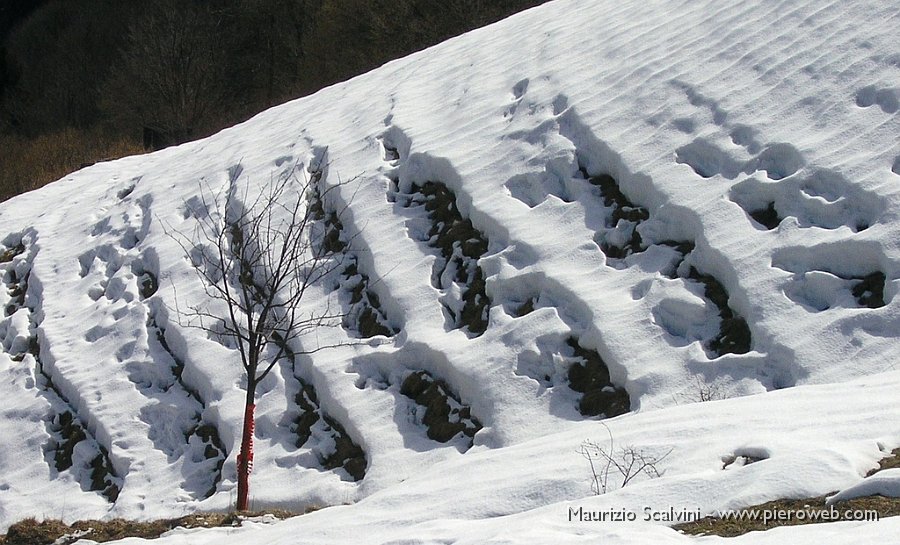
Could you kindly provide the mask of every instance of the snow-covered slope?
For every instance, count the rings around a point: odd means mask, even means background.
[[[0,204],[2,270],[0,380],[0,528],[24,517],[160,517],[232,505],[244,393],[237,351],[180,320],[175,309],[200,302],[206,293],[171,231],[190,233],[205,215],[204,188],[247,187],[250,195],[280,176],[322,176],[326,212],[341,212],[339,254],[356,268],[323,283],[306,297],[307,309],[343,307],[354,320],[301,338],[296,349],[381,336],[285,362],[261,385],[251,492],[253,507],[336,506],[268,528],[250,527],[234,534],[239,543],[403,543],[566,542],[678,543],[688,540],[659,523],[607,524],[571,521],[570,509],[715,511],[786,497],[805,497],[856,486],[882,455],[900,445],[900,216],[900,11],[892,1],[851,2],[581,1],[557,0],[267,112],[208,139],[148,155],[93,165],[43,189]],[[618,444],[665,456],[657,479],[643,478],[595,497],[581,441],[608,442],[602,418]],[[738,540],[750,543],[848,543],[897,535],[897,520],[786,529]],[[231,531],[176,533],[159,543],[222,543]],[[452,412],[440,430],[431,423],[442,405]]]

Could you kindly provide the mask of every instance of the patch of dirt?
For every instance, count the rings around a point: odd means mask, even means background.
[[[775,203],[773,201],[768,204],[766,208],[752,211],[748,213],[753,220],[770,230],[774,229],[780,225],[782,219],[775,208]]]
[[[877,513],[878,519],[894,516],[900,516],[900,498],[891,498],[880,496],[870,496],[852,499],[825,506],[825,496],[797,499],[780,499],[739,510],[736,517],[728,519],[710,516],[696,521],[674,525],[673,529],[692,535],[716,535],[724,537],[733,537],[756,531],[764,531],[777,527],[854,520],[859,520],[865,510]],[[781,520],[763,520],[763,516],[768,514],[770,518],[778,512],[784,514]]]
[[[481,423],[472,415],[470,407],[461,403],[459,399],[451,390],[448,384],[442,380],[436,379],[424,371],[416,371],[407,376],[401,385],[400,392],[425,408],[425,413],[422,422],[427,427],[427,434],[430,439],[443,443],[448,442],[461,433],[467,436],[470,447],[473,437],[482,427]]]
[[[350,302],[345,303],[345,314],[341,321],[344,329],[356,331],[363,339],[378,336],[391,337],[400,331],[390,325],[381,306],[378,295],[370,287],[370,278],[360,271],[357,258],[349,246],[339,212],[326,205],[320,185],[323,174],[321,170],[311,172],[310,194],[308,198],[312,216],[318,223],[322,233],[317,245],[317,251],[330,256],[341,264],[341,273],[342,279],[335,288],[344,291]]]
[[[106,542],[132,537],[153,539],[168,531],[178,527],[186,528],[240,526],[244,520],[270,515],[280,520],[304,514],[319,509],[314,507],[301,513],[277,510],[249,512],[213,513],[197,513],[173,519],[164,519],[142,522],[119,519],[105,521],[91,520],[78,521],[68,525],[58,520],[47,520],[39,522],[33,518],[26,519],[12,525],[5,536],[0,536],[0,545],[51,545],[55,543],[67,544],[76,542],[80,538],[90,539],[96,542]]]
[[[580,173],[586,177],[589,183],[600,188],[604,206],[613,209],[606,228],[612,230],[602,235],[598,241],[601,249],[610,260],[619,260],[646,250],[645,244],[637,228],[650,217],[649,209],[635,205],[625,196],[615,179],[607,174],[589,176],[583,169]],[[728,294],[723,285],[711,275],[701,273],[692,266],[684,277],[703,285],[706,298],[718,308],[721,321],[719,334],[709,342],[709,349],[718,356],[730,353],[743,354],[750,351],[751,333],[746,320],[728,306]],[[692,241],[663,241],[657,244],[670,246],[683,256],[669,276],[673,278],[678,275],[678,265],[696,247]],[[767,226],[780,221],[772,203],[768,208],[754,213],[754,219]],[[877,280],[858,288],[877,303]]]
[[[881,459],[879,462],[879,467],[868,472],[866,476],[870,476],[882,470],[900,468],[900,448],[897,448],[892,451],[891,455]]]
[[[575,391],[584,394],[579,403],[579,411],[586,416],[597,416],[602,414],[609,418],[621,415],[630,410],[630,398],[627,392],[622,387],[617,387],[611,383],[607,365],[597,351],[587,349],[581,346],[577,338],[569,337],[566,342],[573,352],[574,357],[578,360],[570,365],[568,372],[569,387]]]
[[[301,388],[295,396],[295,402],[301,410],[294,422],[295,430],[297,437],[295,444],[297,448],[301,448],[312,435],[312,427],[319,421],[318,404],[316,393],[311,385],[301,382]]]
[[[522,304],[515,309],[514,314],[515,317],[522,317],[529,314],[535,310],[535,298],[533,297],[527,300]]]
[[[852,291],[853,296],[856,297],[860,305],[872,309],[876,309],[885,306],[884,292],[886,276],[882,271],[876,271],[864,277],[860,278],[858,283],[853,286]]]
[[[355,443],[339,423],[326,415],[323,415],[323,420],[334,432],[335,451],[323,460],[323,467],[330,470],[342,467],[356,482],[364,478],[367,467],[367,463],[365,453],[360,446]]]
[[[433,273],[433,285],[441,290],[447,288],[446,281],[452,281],[460,287],[462,304],[458,312],[444,305],[456,329],[467,330],[470,336],[478,336],[484,333],[488,325],[487,317],[491,302],[487,294],[484,274],[477,261],[488,251],[489,242],[485,235],[474,226],[470,219],[463,217],[458,207],[455,193],[442,182],[429,181],[421,185],[413,184],[411,192],[407,194],[396,192],[397,202],[405,207],[423,206],[432,225],[427,234],[427,245],[440,250],[442,259],[435,261]]]
[[[26,249],[23,243],[21,241],[12,247],[7,249],[0,254],[0,263],[6,263],[12,261],[15,257],[24,253]]]
[[[728,304],[729,296],[724,286],[713,276],[701,273],[692,265],[688,277],[704,285],[705,296],[718,308],[721,321],[719,334],[710,342],[710,349],[720,356],[728,353],[743,354],[750,351],[751,339],[751,332],[745,319],[734,312]]]
[[[158,291],[158,281],[155,275],[149,271],[145,271],[138,277],[139,290],[140,294],[143,299],[147,299],[153,295]]]
[[[637,206],[626,197],[613,177],[607,174],[587,177],[589,183],[600,188],[603,200],[605,206],[613,209],[606,227],[617,230],[630,231],[630,235],[626,236],[627,242],[615,244],[603,239],[600,245],[602,251],[611,259],[623,259],[629,255],[643,251],[643,240],[636,227],[649,218],[649,212],[646,208]],[[582,171],[582,175],[586,176],[586,172]]]
[[[31,246],[21,234],[12,236],[19,241],[0,255],[0,281],[6,284],[11,301],[5,310],[7,317],[23,309],[27,310],[30,327],[27,350],[35,359],[35,371],[42,394],[50,399],[57,398],[69,408],[59,413],[55,408],[48,416],[46,422],[47,430],[51,437],[46,449],[48,463],[52,463],[59,472],[72,470],[84,489],[99,492],[111,503],[115,502],[120,492],[119,480],[114,471],[107,451],[87,430],[74,407],[54,384],[51,375],[44,370],[37,333],[40,313],[32,306],[26,305],[25,295],[28,291],[32,264],[35,254],[33,249],[29,256],[24,256]],[[94,450],[94,455],[87,461],[89,454],[82,449],[84,457],[77,465],[73,457],[76,447],[82,443]],[[11,354],[14,361],[24,361],[25,353]],[[24,260],[24,272],[13,262],[18,258]]]
[[[292,428],[297,435],[296,444],[297,448],[303,447],[312,436],[312,429],[320,420],[324,423],[329,434],[334,442],[334,451],[327,454],[320,455],[320,461],[323,467],[328,470],[343,468],[355,482],[364,479],[367,467],[367,461],[365,453],[361,447],[354,442],[340,423],[325,413],[320,407],[317,395],[313,386],[297,378],[301,387],[295,397],[295,401],[301,410],[294,422]]]

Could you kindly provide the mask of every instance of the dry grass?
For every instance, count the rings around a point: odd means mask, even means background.
[[[84,131],[69,128],[33,138],[28,138],[6,134],[0,134],[0,202],[15,195],[41,187],[91,163],[140,153],[144,151],[140,144],[126,139],[109,137],[99,130]]]
[[[51,545],[64,535],[81,535],[85,538],[98,542],[106,542],[131,537],[153,539],[170,530],[177,527],[185,528],[239,526],[244,519],[270,514],[279,519],[284,519],[302,514],[281,510],[268,510],[264,511],[239,513],[198,513],[174,519],[163,519],[144,522],[130,521],[123,519],[115,519],[106,521],[90,520],[78,521],[70,525],[57,520],[47,520],[40,522],[33,518],[23,520],[12,525],[5,536],[0,536],[0,545]],[[317,509],[311,508],[304,512],[310,512]]]
[[[711,534],[726,537],[732,537],[755,531],[763,531],[776,527],[831,522],[836,521],[806,518],[789,520],[765,521],[747,516],[742,519],[726,519],[715,517],[706,517],[697,521],[680,524],[672,528],[688,534]],[[894,516],[900,516],[900,498],[885,497],[877,495],[851,499],[833,504],[838,514],[845,514],[851,511],[876,511],[879,519]],[[829,509],[825,504],[826,496],[791,500],[777,500],[739,510],[743,514],[783,511],[808,513],[812,511]],[[867,477],[886,469],[900,467],[900,448],[897,448],[888,456],[879,460],[879,467],[867,473]],[[843,517],[839,520],[855,520]]]
[[[799,519],[794,517],[790,520],[770,520],[766,522],[760,519],[745,518],[741,520],[706,517],[697,521],[672,526],[675,530],[694,535],[716,535],[726,537],[732,537],[755,531],[765,531],[776,527],[833,522],[838,521],[806,518]],[[867,496],[833,504],[837,513],[842,514],[848,511],[867,510],[877,511],[879,519],[887,517],[900,516],[900,498],[890,498],[879,496]],[[777,500],[742,509],[744,513],[753,513],[772,512],[776,510],[787,511],[794,513],[829,509],[825,504],[825,496],[820,497],[788,500]],[[857,520],[853,518],[842,518],[839,520]]]
[[[900,468],[900,448],[898,448],[893,450],[891,454],[879,461],[879,467],[874,469],[867,473],[868,477],[880,471],[887,469]]]

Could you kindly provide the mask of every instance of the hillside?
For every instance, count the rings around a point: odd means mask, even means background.
[[[674,521],[609,524],[572,520],[572,512],[716,512],[783,498],[817,497],[856,486],[900,443],[900,246],[900,50],[896,37],[900,13],[891,2],[584,2],[556,0],[271,110],[204,140],[86,168],[43,188],[0,204],[1,345],[0,529],[24,517],[145,519],[227,508],[234,502],[244,394],[238,351],[220,336],[187,326],[180,311],[206,302],[207,292],[191,266],[205,250],[177,240],[217,213],[209,198],[218,191],[229,207],[251,207],[254,196],[280,178],[314,182],[323,212],[314,232],[324,235],[341,266],[304,296],[307,311],[341,308],[344,326],[308,332],[291,347],[297,353],[328,345],[342,346],[282,361],[259,388],[251,494],[252,507],[327,508],[272,526],[248,523],[244,529],[177,531],[155,543],[655,543],[718,542],[720,538],[690,538],[668,528]],[[891,542],[900,530],[900,518],[794,527],[743,536],[737,543]],[[625,487],[613,471],[606,495],[593,494],[590,466],[580,452],[585,440],[608,446],[609,438],[657,461],[658,478],[642,474]],[[888,490],[900,488],[895,472],[883,474]]]

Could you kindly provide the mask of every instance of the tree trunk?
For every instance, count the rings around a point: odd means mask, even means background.
[[[249,508],[249,476],[252,470],[253,460],[253,440],[255,424],[254,418],[255,404],[255,386],[251,387],[248,385],[243,425],[243,429],[240,454],[237,459],[238,481],[238,494],[236,508],[237,511],[247,511]]]

